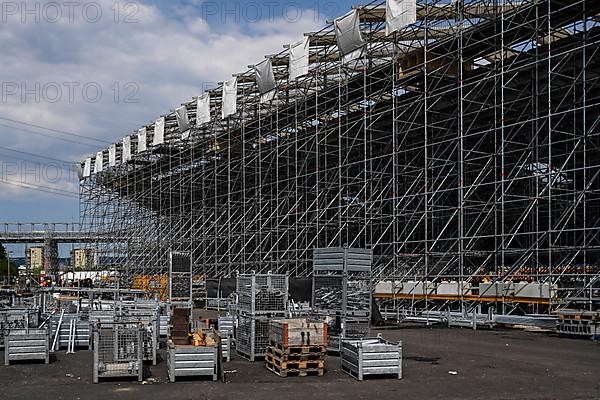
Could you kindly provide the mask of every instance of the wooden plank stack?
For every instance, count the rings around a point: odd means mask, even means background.
[[[305,319],[294,319],[272,320],[269,324],[269,345],[266,350],[265,359],[267,369],[281,377],[296,376],[321,376],[325,373],[324,357],[326,352],[327,332],[327,326],[324,322],[313,321]]]

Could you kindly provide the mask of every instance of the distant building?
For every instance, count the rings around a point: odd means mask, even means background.
[[[73,249],[71,252],[71,258],[73,267],[75,271],[83,271],[92,269],[95,266],[96,262],[95,252],[94,249],[84,248],[80,249]]]
[[[44,247],[28,247],[26,254],[26,269],[32,273],[38,272],[44,269],[44,258],[45,254]]]

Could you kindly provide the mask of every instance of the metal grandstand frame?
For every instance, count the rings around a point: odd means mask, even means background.
[[[124,285],[135,275],[165,274],[170,250],[191,252],[195,274],[212,277],[230,276],[233,271],[288,273],[293,276],[309,276],[313,247],[356,247],[373,249],[373,278],[438,282],[444,280],[468,283],[502,280],[526,280],[556,284],[560,290],[543,301],[549,310],[564,305],[597,308],[600,288],[600,128],[600,2],[588,0],[418,0],[417,22],[385,37],[385,5],[380,1],[359,8],[365,45],[359,58],[344,64],[340,58],[332,26],[305,35],[310,36],[310,73],[292,82],[287,79],[287,50],[271,56],[278,85],[277,97],[262,105],[252,69],[238,75],[238,113],[192,130],[190,139],[182,140],[173,112],[166,115],[165,143],[133,156],[131,161],[107,169],[81,181],[82,224],[98,238],[99,260],[120,272]],[[210,91],[212,116],[220,112],[221,88]],[[195,117],[194,101],[186,104],[192,123]],[[423,308],[433,304],[426,294],[418,302]],[[460,291],[455,301],[465,304],[468,299]]]

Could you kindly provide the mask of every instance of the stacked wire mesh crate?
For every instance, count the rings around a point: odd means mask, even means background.
[[[318,248],[313,250],[313,285],[312,302],[315,316],[319,318],[327,318],[331,320],[328,338],[328,351],[340,351],[340,338],[360,338],[368,335],[370,326],[372,299],[372,251],[368,249],[340,248]]]
[[[279,274],[241,274],[237,277],[238,313],[238,324],[236,336],[236,350],[238,355],[251,361],[264,357],[268,343],[268,328],[270,320],[285,318],[288,310],[289,279],[287,275]]]

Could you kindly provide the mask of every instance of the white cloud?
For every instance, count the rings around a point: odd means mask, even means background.
[[[154,5],[138,2],[139,10],[135,16],[139,23],[115,23],[110,8],[114,0],[102,0],[103,16],[97,23],[86,22],[77,11],[72,24],[65,15],[55,24],[44,21],[21,23],[19,15],[8,16],[0,31],[0,41],[3,45],[3,60],[0,66],[3,85],[1,116],[109,141],[116,141],[196,95],[213,83],[229,79],[232,73],[245,71],[247,65],[261,61],[264,55],[280,52],[283,45],[299,40],[303,32],[318,29],[313,12],[307,12],[299,22],[291,23],[280,17],[255,23],[237,24],[232,20],[223,25],[212,25],[184,9],[172,15]],[[65,160],[76,161],[110,144],[86,145],[84,139],[70,143],[0,126],[0,145]],[[98,85],[102,90],[102,100],[94,103],[85,100],[82,88],[85,84]],[[138,103],[124,104],[125,95],[133,93],[123,87],[131,81],[140,89],[133,97]],[[32,93],[22,102],[23,86],[38,93],[39,102]],[[62,88],[62,97],[55,103],[50,101],[55,95],[55,84]],[[69,99],[68,82],[76,82],[73,99]],[[19,86],[15,95],[6,92],[13,83]],[[114,98],[117,85],[119,89],[117,102]],[[0,151],[0,161],[8,160],[4,155]],[[1,119],[1,125],[14,125]]]

